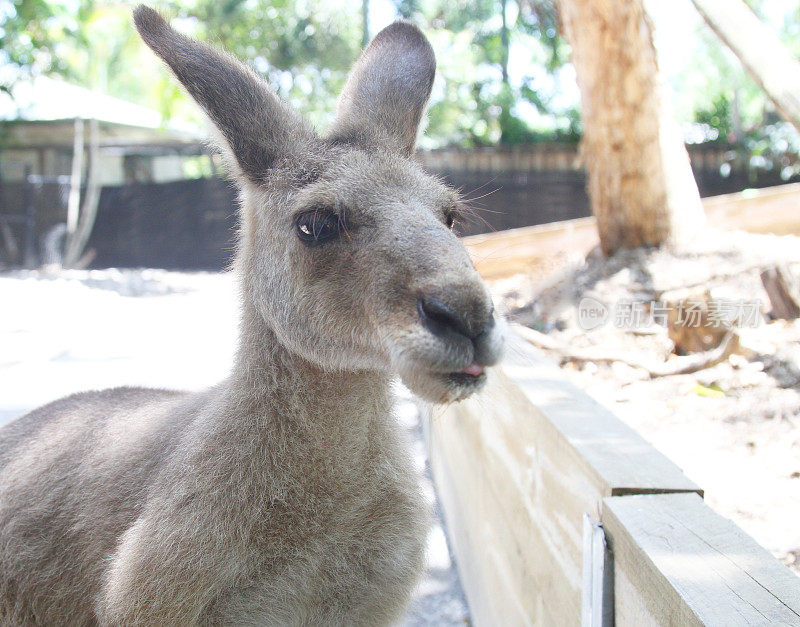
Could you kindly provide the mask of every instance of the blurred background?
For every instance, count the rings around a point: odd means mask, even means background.
[[[229,262],[235,217],[230,210],[234,193],[222,180],[221,164],[204,142],[208,134],[202,114],[135,34],[130,15],[134,3],[85,0],[6,0],[0,8],[0,266],[66,262],[68,266],[221,269]],[[409,18],[420,24],[434,46],[439,64],[426,131],[419,143],[425,165],[476,198],[477,213],[459,227],[467,235],[590,215],[585,173],[577,148],[583,132],[575,74],[553,0],[340,0],[336,1],[280,0],[193,1],[157,4],[184,33],[223,46],[267,78],[276,91],[322,129],[330,122],[347,70],[371,36],[396,18]],[[687,0],[650,4],[661,75],[672,89],[672,104],[691,158],[701,197],[800,180],[799,132],[778,116],[768,97]],[[800,51],[800,6],[791,0],[751,0],[747,3],[795,55]]]

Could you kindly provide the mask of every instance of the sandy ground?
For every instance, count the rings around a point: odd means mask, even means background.
[[[66,272],[56,277],[24,272],[0,275],[0,425],[35,407],[72,392],[124,385],[139,385],[199,390],[227,376],[232,360],[236,333],[237,301],[232,276],[223,274],[166,272],[157,270],[123,271]],[[404,624],[411,625],[461,625],[469,623],[469,614],[440,517],[429,532],[426,576],[419,586]],[[398,385],[397,419],[414,435],[414,462],[426,472],[425,494],[439,512],[421,433],[419,413],[407,390]]]
[[[779,263],[800,275],[800,238],[731,233],[710,237],[706,247],[691,254],[675,256],[665,253],[636,251],[605,260],[596,255],[543,281],[534,277],[518,277],[494,284],[495,297],[515,319],[574,349],[590,350],[669,363],[673,346],[664,326],[644,323],[635,329],[615,326],[614,304],[635,301],[645,302],[708,289],[711,296],[750,308],[749,303],[761,303],[757,323],[739,328],[740,349],[723,362],[690,374],[651,377],[644,370],[617,362],[570,360],[557,350],[544,351],[566,372],[575,384],[587,391],[659,449],[705,491],[706,501],[718,512],[731,519],[800,575],[800,321],[768,320],[770,305],[759,275],[761,269]],[[609,321],[593,329],[585,329],[577,314],[584,296],[606,304],[610,311]]]

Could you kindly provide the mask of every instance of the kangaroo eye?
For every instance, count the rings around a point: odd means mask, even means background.
[[[301,241],[308,245],[313,245],[320,244],[337,236],[341,233],[344,228],[344,224],[342,218],[333,212],[317,209],[304,212],[297,216],[295,220],[296,231]]]
[[[451,229],[454,227],[456,220],[455,214],[452,212],[448,212],[445,217],[445,223],[448,228]]]

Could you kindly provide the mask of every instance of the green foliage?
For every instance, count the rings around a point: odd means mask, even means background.
[[[578,140],[582,132],[574,87],[567,65],[568,48],[560,34],[553,0],[393,0],[397,15],[415,20],[424,29],[436,49],[439,65],[423,148],[451,144],[468,146]],[[221,45],[253,67],[284,97],[322,128],[330,121],[348,68],[358,56],[363,32],[362,17],[369,0],[162,0],[156,5],[186,34]],[[144,46],[131,26],[130,13],[136,0],[0,0],[0,89],[7,89],[15,80],[40,73],[56,74],[91,88],[159,110],[166,120],[179,118],[199,121],[203,118],[162,65]],[[780,146],[790,150],[798,143],[786,128],[770,123],[771,107],[762,92],[723,45],[703,25],[687,65],[673,82],[678,98],[679,118],[705,124],[707,137],[725,141],[744,139],[753,154],[786,165]],[[748,0],[754,10],[779,28],[782,38],[795,53],[800,55],[800,5],[791,7],[769,0]]]
[[[708,137],[713,141],[727,142],[733,140],[733,125],[731,115],[731,107],[730,96],[726,93],[717,93],[709,106],[698,109],[695,114],[695,121],[701,124],[705,124],[709,127],[717,132],[717,137]]]
[[[792,125],[779,119],[774,114],[767,117],[764,125],[754,128],[744,139],[744,151],[748,161],[747,165],[752,172],[756,170],[779,170],[784,181],[800,175],[800,135]]]
[[[800,173],[800,133],[789,124],[779,119],[769,98],[733,54],[704,23],[698,22],[697,33],[687,64],[672,81],[677,98],[679,118],[696,122],[704,128],[703,137],[698,136],[694,141],[714,141],[738,146],[736,158],[752,170],[765,169],[779,169],[785,179]],[[775,29],[791,52],[800,53],[797,36],[800,32],[800,4],[791,9],[784,4],[765,0],[749,0],[748,4],[767,25]]]
[[[316,124],[325,124],[333,116],[336,95],[343,86],[347,71],[360,52],[361,24],[358,4],[354,2],[355,11],[344,11],[332,3],[319,0],[300,1],[296,0],[195,0],[191,2],[171,1],[167,11],[185,22],[193,36],[216,43],[247,63],[267,78],[279,94],[301,110]]]
[[[553,0],[506,0],[506,23],[499,17],[503,0],[394,0],[398,15],[416,20],[432,39],[439,54],[440,70],[432,102],[426,145],[519,143],[577,135],[575,107],[553,113],[552,98],[558,86],[542,89],[541,76],[558,71],[565,59],[563,43],[557,32]],[[156,6],[172,19],[177,28],[190,35],[222,46],[263,75],[276,90],[320,127],[330,123],[347,71],[359,54],[363,31],[362,14],[368,3],[358,0],[333,3],[323,0],[164,0]],[[0,8],[0,37],[6,86],[27,74],[57,74],[88,87],[159,110],[165,119],[184,118],[200,121],[201,115],[157,60],[144,48],[129,21],[135,0],[89,1],[14,0],[10,8]],[[540,118],[536,125],[526,121],[526,112]]]
[[[559,32],[558,17],[554,0],[530,0],[525,3],[528,12],[521,11],[517,26],[520,31],[535,38],[541,42],[546,52],[545,67],[550,72],[555,72],[568,61],[568,46]]]
[[[43,0],[13,0],[0,3],[0,65],[3,69],[0,73],[0,90],[7,92],[16,81],[38,73],[70,74],[71,68],[61,55],[66,44],[84,42],[80,19],[86,3],[81,2],[78,7],[77,16],[73,16],[62,4]]]
[[[560,87],[560,73],[566,59],[566,46],[558,32],[556,12],[552,0],[415,0],[413,14],[406,11],[409,3],[400,1],[402,15],[412,17],[423,26],[439,52],[440,76],[447,76],[444,86],[435,90],[425,145],[457,144],[466,146],[527,143],[565,139],[576,140],[580,132],[576,102],[565,105],[554,102]],[[505,7],[506,19],[501,18]],[[552,80],[541,80],[546,75]]]

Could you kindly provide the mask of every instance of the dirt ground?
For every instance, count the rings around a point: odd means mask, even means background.
[[[800,238],[731,233],[712,233],[693,253],[673,254],[662,251],[630,251],[605,259],[594,250],[583,260],[548,276],[522,275],[493,283],[492,290],[508,318],[545,334],[540,344],[578,386],[590,393],[681,467],[686,474],[704,489],[707,502],[717,511],[735,522],[800,575],[800,321],[770,320],[770,302],[759,275],[763,269],[779,264],[800,278]],[[700,299],[703,294],[712,301],[727,303],[728,321],[735,329],[738,348],[718,364],[687,374],[653,376],[664,364],[678,364],[662,313],[662,303]],[[634,366],[612,359],[621,355]],[[609,359],[585,359],[586,354]],[[596,311],[587,317],[587,307]]]

